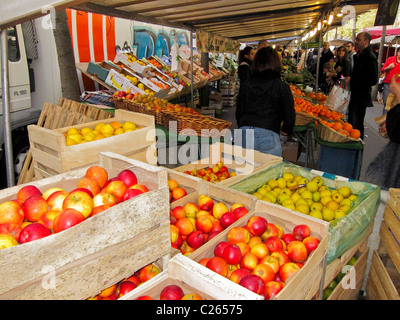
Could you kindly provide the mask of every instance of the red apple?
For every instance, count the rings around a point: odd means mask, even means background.
[[[77,188],[68,193],[71,194],[72,192],[79,191],[87,193],[92,199],[94,196],[93,194],[89,189],[81,187],[79,188]]]
[[[137,178],[135,173],[128,169],[126,169],[122,171],[116,176],[117,180],[124,182],[128,188],[132,186],[133,185],[137,184]]]
[[[197,249],[198,248],[205,243],[205,237],[203,232],[199,231],[193,231],[192,233],[187,236],[186,240],[189,246],[193,248],[193,249]]]
[[[290,260],[287,254],[283,251],[275,251],[270,254],[271,256],[277,258],[279,262],[280,266],[281,266],[289,262],[290,262]]]
[[[127,200],[135,197],[143,193],[141,190],[137,189],[127,189],[123,195],[122,197],[122,201],[126,201]]]
[[[177,240],[175,242],[171,243],[171,246],[176,249],[180,249],[183,243],[183,239],[181,235],[178,235]]]
[[[265,264],[261,264],[256,265],[252,272],[252,274],[258,275],[264,282],[264,283],[268,283],[269,281],[273,281],[275,277],[275,274],[272,268],[269,266]]]
[[[220,166],[220,171],[221,173],[228,172],[228,168],[226,166],[222,166],[221,168]]]
[[[116,295],[117,299],[118,299],[125,295],[136,288],[137,286],[136,284],[131,281],[127,280],[124,280],[118,284],[115,295]]]
[[[231,275],[229,279],[234,282],[238,284],[240,283],[241,279],[245,276],[250,274],[251,273],[248,269],[244,268],[240,268],[235,270],[234,270]]]
[[[259,276],[252,274],[245,276],[240,280],[239,284],[244,287],[257,294],[264,296],[266,292],[266,287],[264,282]]]
[[[276,236],[272,236],[265,240],[265,242],[270,252],[281,251],[283,250],[283,245],[280,239]]]
[[[267,283],[266,284],[266,291],[265,300],[270,300],[272,297],[277,295],[284,287],[284,283],[279,281],[271,281]]]
[[[311,233],[310,228],[306,225],[296,225],[293,230],[293,234],[296,240],[302,241],[304,238],[309,237]]]
[[[127,189],[128,191],[128,187],[123,181],[117,180],[113,180],[115,181],[111,181],[105,188],[105,192],[111,194],[116,198],[118,203],[122,201],[123,201],[123,196],[126,191]]]
[[[290,242],[287,247],[288,253],[289,258],[294,262],[297,262],[302,263],[307,259],[308,255],[306,247],[303,242],[297,240]]]
[[[41,223],[48,228],[52,230],[53,230],[54,225],[54,221],[56,217],[60,212],[59,210],[49,210],[42,215],[38,221],[40,223]]]
[[[223,254],[225,249],[229,243],[225,241],[221,241],[215,246],[214,250],[214,254],[215,256],[223,258]]]
[[[220,223],[221,227],[225,229],[235,222],[236,220],[235,215],[231,212],[227,212],[223,214],[220,219]]]
[[[303,239],[303,242],[307,250],[308,254],[309,254],[317,248],[320,242],[321,241],[317,238],[312,236],[310,236]]]
[[[261,264],[265,264],[269,266],[272,269],[275,274],[279,271],[280,265],[278,258],[271,255],[266,255],[268,256],[263,257],[260,261]]]
[[[268,223],[266,219],[260,216],[254,216],[250,218],[247,223],[247,227],[251,234],[252,234],[255,236],[260,236],[266,231],[268,227]]]
[[[296,263],[292,262],[288,262],[281,266],[279,272],[280,277],[282,280],[285,284],[287,279],[298,271],[300,270],[300,268]]]
[[[226,277],[228,273],[228,266],[226,262],[223,258],[216,256],[214,257],[213,257],[207,262],[206,267],[223,276]]]
[[[96,207],[103,205],[108,208],[113,206],[117,204],[117,200],[116,199],[113,195],[106,193],[99,193],[93,197],[93,206]]]
[[[108,209],[110,207],[105,205],[101,205],[93,208],[91,214],[87,217],[92,217]]]
[[[82,190],[77,190],[75,189],[74,191],[70,192],[68,196],[64,199],[63,205],[63,209],[71,208],[76,210],[80,212],[84,217],[85,219],[91,214],[93,207],[93,201],[92,197],[90,197],[88,193]]]
[[[42,196],[46,201],[48,197],[53,193],[57,191],[63,191],[63,189],[58,187],[53,187],[48,189],[44,192],[43,192]]]
[[[49,196],[46,201],[49,207],[49,210],[57,210],[61,211],[62,210],[62,206],[64,199],[68,196],[68,192],[64,190],[56,191]]]
[[[27,185],[23,187],[17,192],[17,199],[21,201],[22,204],[25,200],[34,195],[41,196],[42,196],[42,193],[36,186],[32,185]]]
[[[149,191],[147,187],[145,185],[141,184],[135,184],[130,187],[128,188],[131,189],[138,189],[142,191],[144,193]]]
[[[20,233],[18,242],[21,244],[39,239],[46,237],[52,234],[51,230],[40,223],[32,223],[24,227]]]
[[[282,240],[284,241],[287,246],[290,242],[295,240],[294,235],[291,233],[287,233],[282,236]]]
[[[269,238],[269,237],[274,236],[279,237],[279,231],[278,227],[275,224],[269,223],[268,224],[267,230],[260,236],[265,240]]]
[[[182,289],[179,286],[175,285],[169,285],[165,287],[164,287],[161,292],[160,295],[160,300],[181,300],[184,295],[184,293]]]
[[[199,196],[198,200],[199,208],[202,210],[208,211],[212,209],[214,205],[213,199],[206,195],[203,195],[203,194]]]
[[[99,166],[92,166],[88,168],[85,174],[86,177],[94,179],[98,183],[101,188],[103,188],[108,179],[108,174],[106,170],[103,167]]]
[[[71,208],[66,208],[61,211],[56,217],[54,221],[53,228],[54,233],[57,233],[72,227],[76,225],[85,220],[85,218],[82,213],[81,213],[75,209]]]
[[[156,265],[150,264],[140,269],[139,273],[139,277],[141,282],[145,282],[154,277],[160,273],[160,270],[155,266]]]
[[[22,229],[20,225],[21,224],[9,223],[3,223],[1,224],[0,225],[0,234],[6,234],[10,235],[15,238],[14,239],[18,241],[19,240],[19,236]]]
[[[259,260],[257,256],[254,254],[250,252],[248,253],[246,253],[242,258],[240,265],[241,268],[245,268],[251,271],[259,264]]]
[[[143,295],[145,296],[141,296],[137,298],[135,299],[137,300],[154,300],[151,296],[147,295]]]
[[[29,221],[34,222],[38,221],[43,214],[48,211],[48,205],[45,199],[40,195],[33,195],[25,200],[23,204],[22,208],[24,212],[25,219]]]
[[[223,251],[223,256],[222,258],[230,265],[235,265],[239,264],[242,258],[241,250],[240,249],[237,245],[228,243],[228,244]]]
[[[5,201],[2,203],[0,203],[0,224],[5,223],[11,223],[20,225],[23,222],[24,218],[24,212],[21,206],[17,201],[11,201]]]
[[[213,223],[213,226],[210,232],[210,233],[215,232],[220,232],[224,230],[224,227],[223,229],[220,223],[220,220],[216,219]]]
[[[248,211],[244,206],[242,207],[238,207],[233,210],[233,213],[236,219],[237,220],[244,216],[244,215],[248,213]]]
[[[170,223],[171,225],[175,225],[175,224],[177,221],[176,217],[174,216],[170,213]],[[170,212],[172,212],[171,210]]]
[[[208,241],[212,239],[214,237],[218,235],[221,231],[212,231],[209,233],[208,240]]]

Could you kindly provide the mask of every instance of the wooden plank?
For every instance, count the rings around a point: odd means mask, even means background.
[[[399,251],[400,249],[400,243],[399,245],[400,237],[400,221],[399,219],[391,208],[390,206],[386,206],[384,211],[384,215],[383,218],[386,223],[387,226],[390,226],[390,229],[398,243]]]
[[[388,205],[392,208],[393,211],[400,220],[400,189],[392,188],[390,188],[389,191]]]
[[[393,236],[385,220],[381,222],[381,226],[380,233],[381,240],[385,246],[387,251],[389,254],[394,264],[399,271],[400,269],[400,249],[398,243],[394,237]]]

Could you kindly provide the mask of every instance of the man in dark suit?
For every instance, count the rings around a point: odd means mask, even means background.
[[[376,57],[372,51],[370,46],[371,36],[369,32],[360,32],[355,39],[355,47],[358,51],[356,55],[354,55],[354,64],[351,76],[346,78],[346,82],[350,84],[351,95],[348,110],[348,122],[353,125],[353,128],[360,130],[362,140],[364,137],[364,120],[367,107],[373,107],[371,94],[372,88],[378,81],[378,65]]]
[[[324,85],[325,79],[324,74],[323,67],[325,63],[330,61],[333,57],[334,58],[333,52],[330,50],[330,46],[329,42],[324,42],[323,45],[323,50],[320,57],[319,70],[318,69],[319,74],[318,79],[318,84],[321,89],[321,87],[325,87]]]

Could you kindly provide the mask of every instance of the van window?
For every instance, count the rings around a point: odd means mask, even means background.
[[[8,28],[7,32],[8,36],[8,57],[9,61],[14,62],[19,61],[20,59],[20,52],[18,42],[17,31],[15,26],[13,27]]]

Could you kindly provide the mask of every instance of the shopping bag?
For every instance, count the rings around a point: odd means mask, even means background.
[[[338,84],[334,85],[329,94],[325,103],[330,109],[334,110],[343,114],[346,114],[347,109],[350,99],[350,92],[349,85],[345,84],[344,81],[340,81]]]

